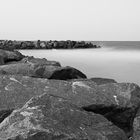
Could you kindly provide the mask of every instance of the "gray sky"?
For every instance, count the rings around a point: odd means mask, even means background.
[[[76,40],[140,40],[140,0],[0,0],[0,39],[6,39],[29,40],[39,39],[44,40],[48,40],[52,39],[63,40],[69,39]]]

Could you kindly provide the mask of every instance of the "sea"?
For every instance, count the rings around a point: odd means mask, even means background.
[[[62,66],[71,66],[78,69],[88,76],[88,78],[96,77],[107,78],[115,79],[118,82],[137,83],[140,87],[140,41],[92,41],[92,43],[101,46],[101,48],[93,49],[63,49],[55,50],[57,49],[47,50],[20,50],[21,53],[25,55],[32,56],[39,58],[45,58],[49,60],[53,60],[58,61],[60,62]]]

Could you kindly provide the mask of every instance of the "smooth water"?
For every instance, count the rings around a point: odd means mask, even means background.
[[[124,47],[126,49],[117,49],[117,48],[113,46],[108,46],[110,47],[105,46],[105,47],[98,49],[84,49],[64,50],[19,50],[22,54],[41,58],[45,58],[49,60],[53,60],[58,61],[60,62],[62,66],[70,66],[74,67],[78,69],[87,75],[88,78],[95,77],[110,78],[114,79],[119,82],[131,82],[136,83],[140,85],[140,47],[137,47],[137,49],[132,49],[132,47],[128,47],[126,48],[123,46],[118,48],[122,48]]]

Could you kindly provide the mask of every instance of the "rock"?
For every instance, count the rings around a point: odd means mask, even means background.
[[[25,76],[5,75],[1,75],[0,78],[0,112],[4,110],[6,111],[20,108],[21,107],[31,98],[34,96],[43,94],[45,91],[45,87],[48,81],[47,79],[35,78],[33,78]]]
[[[20,107],[28,101],[31,97],[45,93],[63,98],[88,112],[92,112],[103,115],[110,121],[112,122],[120,128],[124,130],[128,137],[131,137],[133,132],[133,121],[134,119],[140,104],[140,88],[136,84],[130,83],[113,83],[98,85],[94,82],[90,80],[84,79],[75,80],[71,81],[56,80],[50,80],[38,78],[33,78],[25,76],[21,76],[1,75],[0,78],[0,110],[16,109]]]
[[[7,65],[11,64],[15,64],[26,63],[34,65],[48,65],[57,66],[61,67],[61,64],[59,62],[55,61],[51,61],[44,58],[34,58],[32,55],[31,57],[27,56],[22,59],[23,60],[17,61],[13,61],[5,64],[9,64]]]
[[[86,75],[84,74],[80,71],[72,67],[66,66],[68,67],[59,67],[53,66],[49,65],[51,66],[45,66],[47,65],[42,66],[39,65],[35,67],[34,73],[33,77],[37,77],[44,78],[53,79],[64,80],[75,79],[86,78]]]
[[[114,140],[127,140],[127,139],[123,131],[115,126],[110,122],[106,120],[103,116],[97,114],[85,112],[76,106],[70,103],[66,100],[62,98],[55,96],[44,94],[44,95],[36,97],[33,98],[26,103],[21,109],[13,111],[13,113],[3,121],[0,125],[0,140],[55,140],[53,139],[60,140]]]
[[[31,64],[21,63],[15,63],[17,64],[12,64],[4,65],[0,66],[0,74],[7,74],[8,75],[10,74],[13,75],[11,74],[16,75],[22,75],[26,76],[26,75],[30,76],[33,72],[33,66]]]
[[[84,74],[80,71],[74,68],[68,66],[66,67],[60,67],[54,71],[50,78],[48,79],[59,79],[64,80],[73,79],[86,78],[86,75]]]
[[[1,61],[5,61],[3,62],[5,63],[13,61],[18,61],[22,59],[24,57],[20,52],[16,51],[0,50],[0,55],[1,59],[4,59]]]
[[[43,49],[47,48],[46,47],[46,45],[45,41],[43,41],[40,43],[40,47]]]
[[[133,135],[133,140],[140,140],[140,109],[139,109],[134,120],[133,125],[134,132]]]
[[[59,83],[57,87],[56,88],[56,82],[54,87],[52,82],[51,86],[47,86],[52,88],[48,88],[47,93],[50,94],[56,95],[63,98],[67,99],[78,106],[81,107],[87,111],[92,112],[98,113],[103,115],[109,120],[122,129],[123,129],[128,137],[131,137],[133,132],[133,121],[140,105],[140,98],[139,100],[140,93],[140,89],[136,84],[124,83],[113,83],[101,85],[98,85],[93,82],[89,81],[82,81],[78,80],[73,82],[65,84],[63,86]]]
[[[46,65],[59,66],[61,66],[59,62],[55,61],[50,61],[44,58],[38,58],[30,57],[26,57],[22,59],[19,63],[26,63],[27,62],[35,64],[39,64],[44,65],[42,64]]]
[[[0,49],[12,50],[15,49],[68,49],[83,48],[100,48],[96,45],[94,45],[90,42],[80,41],[73,41],[69,40],[63,41],[55,41],[57,40],[51,41],[53,40],[47,41],[39,41],[41,40],[35,41],[18,41],[4,40],[0,40]]]
[[[86,78],[86,77],[83,73],[76,69],[71,67],[66,67],[54,66],[56,65],[60,65],[53,62],[47,62],[55,65],[41,64],[40,62],[40,64],[28,61],[24,62],[26,63],[18,63],[7,65],[0,66],[0,74],[4,74],[17,75],[29,76],[39,78],[57,79],[64,80],[71,79]]]
[[[114,79],[102,78],[91,78],[91,80],[95,82],[95,83],[99,85],[109,83],[117,83]]]
[[[19,48],[17,49],[34,49],[35,47],[35,45],[33,41],[22,41]]]
[[[49,65],[45,66],[47,65],[36,65],[35,64],[34,69],[31,75],[29,76],[34,77],[41,78],[45,78],[49,79],[55,71],[56,70],[60,68],[56,66]]]

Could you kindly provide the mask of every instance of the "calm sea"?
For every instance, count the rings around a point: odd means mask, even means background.
[[[102,48],[98,49],[85,49],[65,50],[21,50],[19,51],[25,55],[27,55],[41,58],[45,58],[49,60],[55,60],[60,62],[62,66],[71,66],[76,68],[80,70],[88,76],[88,78],[94,77],[111,78],[116,80],[119,82],[131,82],[136,83],[140,85],[140,42],[128,42],[98,41],[92,43],[97,44],[102,46]]]

